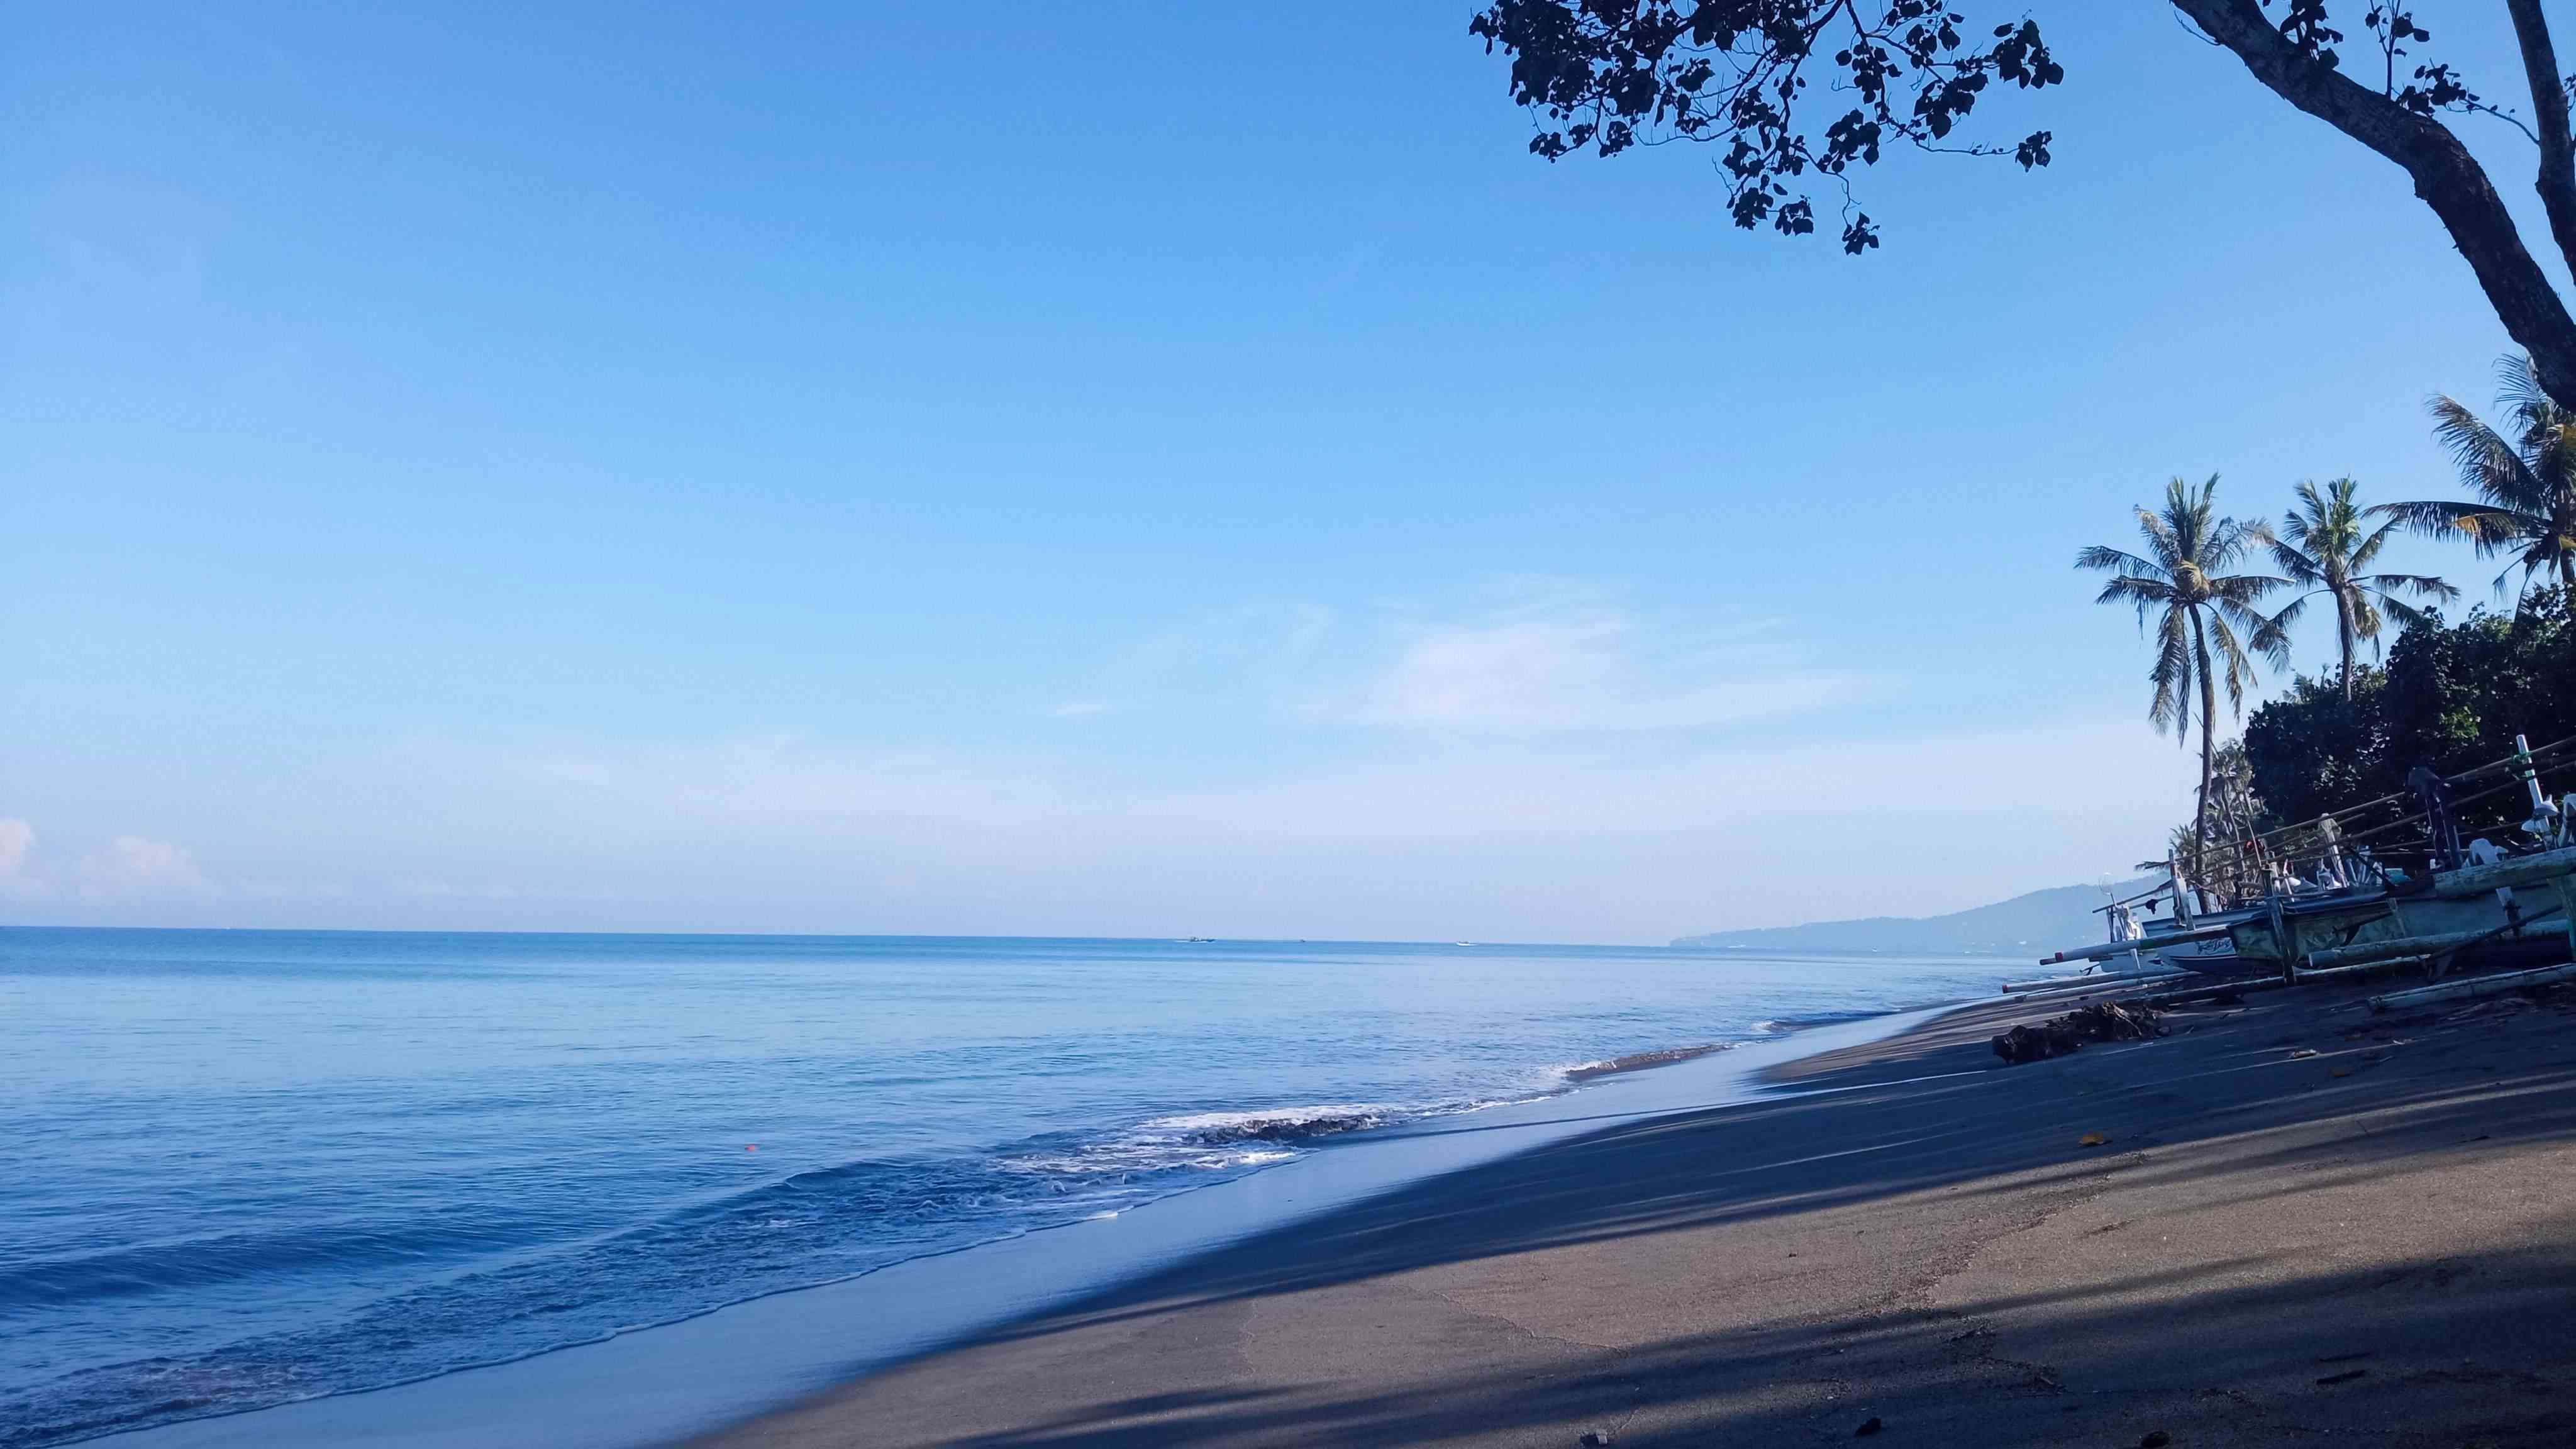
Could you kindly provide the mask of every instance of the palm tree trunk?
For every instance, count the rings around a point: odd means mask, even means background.
[[[2566,602],[2572,607],[2576,607],[2576,554],[2562,553],[2557,560],[2562,587],[2566,592]]]
[[[2193,847],[2193,871],[2196,884],[2203,893],[2203,910],[2211,910],[2204,863],[2207,820],[2213,770],[2215,693],[2201,618],[2196,607],[2191,613],[2195,662],[2201,694],[2201,726],[2202,740],[2200,780],[2195,816]]]
[[[2352,601],[2343,591],[2337,590],[2336,595],[2342,678],[2342,692],[2348,704],[2353,697],[2353,675],[2355,644],[2355,622]]]

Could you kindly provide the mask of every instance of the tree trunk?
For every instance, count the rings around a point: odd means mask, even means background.
[[[2176,8],[2244,63],[2257,80],[2297,108],[2329,124],[2405,169],[2474,272],[2507,333],[2529,354],[2541,387],[2561,406],[2576,409],[2576,320],[2525,245],[2490,179],[2455,135],[2436,120],[2410,113],[2391,99],[2311,59],[2283,37],[2257,0],[2172,0]],[[2553,163],[2544,159],[2543,196],[2549,197]]]
[[[2539,0],[2505,0],[2515,28],[2533,104],[2534,129],[2541,151],[2535,185],[2543,203],[2555,242],[2569,265],[2576,268],[2576,143],[2571,142],[2569,101],[2546,20],[2541,12]]]
[[[2348,704],[2352,700],[2354,659],[2356,644],[2354,611],[2351,600],[2342,589],[2336,589],[2335,596],[2337,605],[2339,645],[2342,675],[2342,692]]]
[[[2196,669],[2200,686],[2202,739],[2200,782],[2195,816],[2193,845],[2195,882],[2203,892],[2203,911],[2210,909],[2204,861],[2214,753],[2215,685],[2211,675],[2204,631],[2198,610],[2194,608],[2191,616]]]

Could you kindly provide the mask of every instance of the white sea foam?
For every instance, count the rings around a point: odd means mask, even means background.
[[[1671,1064],[1732,1049],[1737,1043],[1721,1042],[1687,1047],[1660,1049],[1627,1054],[1619,1057],[1591,1061],[1560,1068],[1559,1072],[1566,1082],[1577,1085],[1599,1077]]]
[[[1402,1107],[1387,1103],[1339,1102],[1174,1114],[1149,1119],[1102,1139],[1061,1150],[1024,1153],[1002,1159],[1003,1168],[1067,1184],[1053,1190],[1082,1193],[1096,1184],[1120,1185],[1138,1175],[1180,1170],[1227,1172],[1260,1168],[1302,1157],[1326,1139],[1357,1132],[1540,1099],[1552,1090],[1514,1097],[1449,1101]]]

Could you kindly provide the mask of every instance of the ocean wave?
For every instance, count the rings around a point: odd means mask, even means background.
[[[1379,1106],[1338,1104],[1309,1107],[1195,1114],[1157,1119],[1144,1124],[1144,1130],[1176,1133],[1183,1141],[1208,1146],[1226,1146],[1246,1142],[1291,1143],[1388,1125],[1390,1110]]]
[[[1422,1110],[1363,1103],[1332,1103],[1301,1106],[1176,1114],[1152,1118],[1099,1137],[1005,1154],[999,1164],[1006,1170],[1056,1181],[1056,1191],[1078,1190],[1076,1185],[1129,1187],[1170,1174],[1198,1175],[1248,1170],[1295,1159],[1319,1139],[1383,1126],[1424,1115]]]
[[[1612,1058],[1593,1061],[1562,1068],[1560,1074],[1568,1083],[1579,1084],[1602,1077],[1685,1061],[1732,1049],[1737,1043],[1722,1042],[1692,1046],[1643,1051]]]
[[[1827,1011],[1817,1012],[1795,1018],[1767,1019],[1756,1023],[1753,1030],[1764,1035],[1781,1035],[1817,1027],[1868,1019],[1885,1013],[1881,1010],[1874,1008],[1869,1010]]]
[[[245,1280],[341,1274],[379,1265],[459,1260],[511,1246],[528,1235],[526,1223],[497,1220],[454,1227],[410,1226],[301,1225],[277,1230],[255,1230],[61,1256],[0,1269],[0,1309],[31,1308],[154,1293]]]

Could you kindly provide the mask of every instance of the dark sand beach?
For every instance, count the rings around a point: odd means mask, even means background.
[[[2355,992],[2312,989],[2173,1014],[2171,1036],[2005,1069],[1987,1048],[1990,1033],[2070,1005],[1969,1007],[1879,1044],[1812,1057],[1775,1072],[1780,1094],[1754,1103],[1628,1122],[1408,1188],[1202,1256],[970,1343],[877,1373],[703,1442],[732,1449],[858,1446],[1580,1445],[1759,1445],[1852,1440],[1919,1445],[2358,1443],[2452,1448],[2576,1444],[2576,992],[2372,1018]]]

